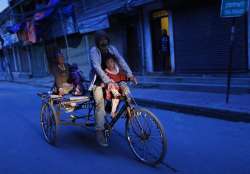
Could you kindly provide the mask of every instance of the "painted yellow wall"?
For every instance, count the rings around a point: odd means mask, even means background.
[[[168,21],[168,17],[165,17],[161,18],[161,27],[162,31],[163,29],[167,30],[168,35],[169,33],[168,28],[169,24]]]

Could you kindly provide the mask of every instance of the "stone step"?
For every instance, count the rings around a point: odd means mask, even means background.
[[[134,88],[154,88],[164,90],[179,90],[184,91],[203,92],[224,93],[226,93],[227,89],[227,88],[226,84],[218,84],[210,83],[212,84],[204,83],[176,83],[170,82],[172,83],[166,82],[141,82]],[[230,89],[230,92],[233,94],[239,94],[250,93],[250,85],[232,85]]]
[[[227,83],[227,77],[182,77],[174,76],[164,77],[160,77],[142,76],[137,76],[139,82],[144,83],[166,83],[164,82],[171,83],[186,83],[205,84],[215,84],[226,85]],[[231,84],[234,85],[246,85],[250,86],[250,76],[249,78],[245,77],[233,77],[231,80]]]

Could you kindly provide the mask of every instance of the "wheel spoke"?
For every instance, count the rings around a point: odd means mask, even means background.
[[[145,110],[135,109],[134,113],[135,113],[134,117],[131,118],[127,123],[127,135],[129,138],[130,145],[133,151],[138,158],[144,162],[151,164],[154,164],[160,162],[163,158],[165,154],[164,154],[166,149],[164,147],[166,142],[165,141],[165,134],[162,132],[164,131],[160,124],[158,120],[152,113]]]
[[[146,147],[145,149],[146,146],[144,141],[143,144],[143,157],[146,161]]]
[[[151,153],[152,146],[151,148],[151,145],[149,149],[147,144],[145,144],[147,151],[147,155],[152,157],[156,159],[158,158],[157,155],[158,157],[157,153],[158,154],[157,152],[155,157],[155,155],[152,154],[154,153]]]
[[[161,151],[162,147],[159,149],[155,148],[155,146],[150,146],[151,151],[148,152],[150,153],[152,151],[151,155],[154,156],[153,154],[157,155],[161,153],[162,149]],[[155,153],[153,153],[154,150]],[[156,158],[157,158],[157,157],[156,156]]]
[[[144,120],[144,131],[145,129],[147,133],[148,132],[150,135],[151,130],[149,129],[151,128],[148,121],[146,119],[146,113],[144,113],[142,117]],[[147,131],[147,130],[148,130],[149,131]]]

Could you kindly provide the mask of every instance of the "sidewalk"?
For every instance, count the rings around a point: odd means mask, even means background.
[[[225,99],[225,94],[221,93],[197,92],[178,90],[172,90],[152,88],[132,88],[131,91],[136,100],[140,105],[153,107],[187,113],[200,115],[201,116],[206,116],[221,119],[236,121],[250,122],[250,93],[238,94],[234,94],[230,95],[229,102],[230,103],[226,104]],[[15,80],[15,83],[28,84],[33,86],[49,88],[53,85],[53,80],[52,76],[44,78],[23,79]]]
[[[13,81],[11,82],[15,83],[22,84],[27,84],[33,86],[39,87],[50,88],[52,87],[54,82],[54,78],[51,76],[47,76],[49,77],[38,78],[24,79],[26,78],[21,79],[23,78],[16,79]],[[0,81],[1,83],[1,79]],[[3,79],[2,81],[4,81]]]
[[[197,114],[203,116],[205,116],[233,121],[237,121],[250,122],[250,94],[230,95],[229,102],[230,103],[226,104],[225,99],[225,94],[217,93],[194,92],[186,91],[163,90],[155,89],[132,89],[132,92],[137,101],[142,105],[164,109],[193,114]]]
[[[199,75],[191,76],[193,75],[183,76],[178,75],[158,76],[137,76],[139,81],[143,84],[142,85],[138,85],[143,87],[144,88],[148,87],[149,88],[162,89],[167,90],[188,91],[193,92],[193,91],[197,92],[216,93],[220,93],[224,94],[227,89],[227,77],[224,73],[224,75],[217,76]],[[250,95],[250,76],[249,74],[245,74],[243,75],[234,75],[231,79],[231,83],[230,92],[233,94],[240,94],[249,93]]]

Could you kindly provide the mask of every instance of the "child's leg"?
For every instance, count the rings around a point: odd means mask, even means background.
[[[119,88],[116,87],[111,89],[110,90],[112,94],[114,98],[115,96],[115,98],[120,96],[121,95],[118,90],[120,88],[118,87]]]
[[[130,91],[128,85],[124,82],[120,82],[119,85],[123,96],[127,96],[128,98]]]
[[[111,114],[113,118],[117,115],[116,114],[117,107],[119,103],[119,99],[112,99],[112,105]]]

